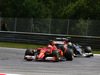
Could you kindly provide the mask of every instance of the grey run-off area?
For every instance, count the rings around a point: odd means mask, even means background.
[[[24,58],[25,49],[11,48],[0,47],[0,73],[16,74],[27,75],[100,75],[100,56],[95,55],[95,56],[90,58],[80,57],[74,58],[74,60],[72,61],[68,61],[52,62],[36,61],[26,61],[22,58]]]

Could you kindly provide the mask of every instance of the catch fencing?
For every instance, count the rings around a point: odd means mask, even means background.
[[[26,18],[10,18],[0,17],[0,23],[4,22],[8,25],[7,26],[8,31],[23,32],[38,33],[54,34],[70,35],[74,35],[89,36],[100,36],[100,20],[88,20],[78,19],[80,20],[72,19],[42,19]]]
[[[81,19],[77,20],[73,19],[42,19],[26,18],[10,18],[0,17],[0,25],[3,21],[4,22],[8,25],[7,26],[8,31],[0,31],[0,41],[3,42],[11,42],[22,43],[39,44],[45,44],[45,45],[49,43],[49,40],[53,40],[58,37],[71,37],[71,40],[75,43],[79,44],[83,46],[87,46],[87,45],[92,47],[92,48],[96,50],[100,50],[100,36],[99,38],[100,34],[100,20],[85,20]]]

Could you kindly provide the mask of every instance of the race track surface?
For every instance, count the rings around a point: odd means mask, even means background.
[[[88,58],[82,57],[77,57],[73,59],[75,60],[71,61],[67,61],[53,62],[35,61],[27,61],[23,59],[24,57],[25,49],[9,48],[0,47],[0,74],[5,73],[9,74],[24,75],[100,75],[100,56],[98,55],[93,56],[95,57]]]

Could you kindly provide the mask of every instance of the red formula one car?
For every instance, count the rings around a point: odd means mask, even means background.
[[[69,60],[73,60],[73,52],[70,48],[70,50],[68,49],[65,51],[63,51],[59,49],[54,45],[48,45],[47,47],[43,48],[38,48],[37,50],[27,49],[25,52],[24,60],[25,59],[29,61],[34,60],[44,60],[53,61],[57,61],[58,62],[60,60],[65,60],[63,59]]]

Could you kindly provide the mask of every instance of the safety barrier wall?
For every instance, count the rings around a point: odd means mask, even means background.
[[[95,50],[100,50],[100,37],[88,36],[80,36],[74,35],[76,36],[72,35],[67,35],[53,34],[47,34],[41,33],[43,34],[39,33],[33,33],[19,32],[14,32],[6,31],[8,32],[4,31],[0,31],[0,42],[6,42],[21,43],[36,44],[41,44],[42,46],[42,44],[46,45],[49,44],[49,40],[55,40],[53,39],[60,37],[58,38],[63,38],[70,37],[72,42],[75,43],[79,44],[83,46],[90,46]]]

